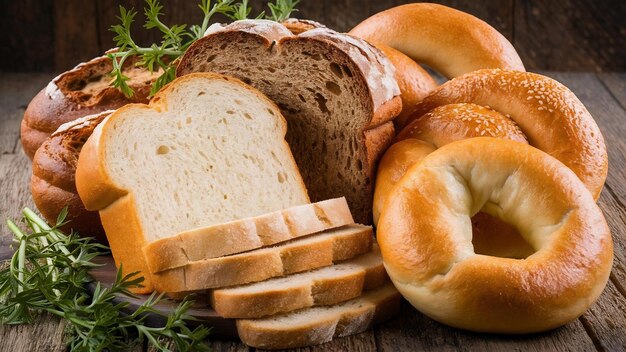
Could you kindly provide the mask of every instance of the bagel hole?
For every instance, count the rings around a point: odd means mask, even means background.
[[[517,229],[513,226],[496,217],[479,211],[472,219],[472,243],[476,254],[505,258],[520,259],[524,259],[536,252],[531,245],[522,237]]]

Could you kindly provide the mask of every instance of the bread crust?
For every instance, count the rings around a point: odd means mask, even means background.
[[[210,289],[244,284],[261,281],[274,277],[286,275],[331,265],[335,262],[348,259],[367,252],[371,250],[372,242],[372,232],[371,227],[360,225],[350,225],[346,228],[329,230],[330,235],[319,234],[309,238],[300,239],[273,247],[259,249],[239,254],[193,262],[185,266],[152,274],[157,292],[169,292],[174,293]]]
[[[311,30],[317,28],[327,28],[326,26],[318,22],[310,20],[293,18],[289,18],[281,23],[291,32],[295,35],[298,35],[306,31]]]
[[[387,271],[398,289],[417,309],[436,320],[455,327],[481,332],[514,333],[531,333],[556,328],[580,316],[599,296],[607,282],[613,260],[613,246],[610,232],[601,211],[584,185],[570,169],[556,159],[533,147],[509,140],[481,137],[451,143],[430,154],[404,175],[388,198],[380,219],[377,236]],[[536,252],[524,260],[478,255],[473,252],[469,217],[479,210],[500,218],[514,225]]]
[[[407,123],[411,123],[436,108],[449,104],[470,103],[489,107],[514,121],[525,135],[530,145],[534,146],[553,156],[572,169],[587,186],[597,201],[608,173],[608,160],[606,147],[602,133],[591,115],[577,97],[566,87],[553,79],[535,73],[487,69],[473,72],[451,80],[440,86],[418,104]]]
[[[152,242],[144,247],[143,250],[150,272],[155,273],[183,266],[195,261],[213,258],[247,251],[342,226],[354,223],[350,210],[344,198],[337,198],[316,203],[303,205],[246,219],[242,219],[222,224],[191,230],[177,235]]]
[[[86,116],[63,125],[48,138],[37,151],[33,160],[33,172],[30,185],[33,198],[36,206],[49,223],[55,223],[58,216],[62,209],[68,207],[68,212],[66,220],[70,222],[61,229],[68,233],[73,230],[83,236],[95,237],[97,241],[104,244],[108,243],[97,212],[86,210],[77,192],[75,181],[76,166],[82,146],[94,129],[112,111],[106,111],[99,114]]]
[[[449,78],[456,77],[466,73],[485,68],[496,68],[525,71],[522,62],[514,48],[507,39],[487,23],[469,14],[442,5],[426,3],[415,3],[398,6],[378,13],[365,20],[352,29],[349,34],[377,43],[387,45],[405,54],[417,62],[426,64]]]
[[[237,320],[237,328],[239,336],[244,343],[255,348],[272,349],[282,349],[318,345],[330,341],[335,337],[343,337],[363,332],[375,325],[389,319],[399,312],[402,300],[395,288],[391,285],[386,285],[376,290],[369,292],[358,298],[335,306],[310,308],[282,315],[260,319],[245,319]],[[306,322],[288,323],[274,323],[274,321],[290,315],[302,315],[311,317]]]
[[[369,253],[344,262],[337,263],[332,267],[337,269],[335,275],[321,274],[325,269],[320,269],[304,273],[299,276],[285,278],[298,281],[297,285],[289,284],[283,285],[274,283],[275,287],[268,289],[252,291],[241,291],[239,287],[232,289],[218,289],[210,291],[209,298],[211,305],[217,313],[226,318],[257,318],[314,306],[332,305],[355,298],[360,296],[364,290],[370,290],[381,286],[388,281],[378,248],[373,248],[373,253]],[[373,262],[364,262],[362,258],[375,256],[377,260]],[[245,286],[240,288],[247,290]],[[270,285],[268,281],[265,285]]]
[[[133,67],[137,60],[133,58],[126,61],[125,71],[128,76],[130,70],[138,72],[138,77],[144,75],[148,78],[144,80],[131,78],[127,83],[136,93],[130,98],[126,97],[117,89],[108,85],[99,86],[93,91],[89,90],[89,83],[105,78],[112,69],[110,58],[102,56],[80,64],[73,69],[65,72],[56,77],[31,100],[25,112],[21,125],[21,137],[22,145],[27,155],[32,159],[36,151],[47,138],[63,124],[81,117],[100,113],[104,111],[118,108],[129,103],[147,103],[151,85],[159,73],[150,74],[146,69]]]

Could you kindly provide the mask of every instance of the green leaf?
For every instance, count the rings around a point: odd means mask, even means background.
[[[23,231],[14,221],[6,221],[19,247],[8,264],[0,267],[0,322],[6,324],[19,324],[30,323],[43,311],[68,320],[68,345],[72,351],[128,350],[135,344],[140,344],[145,340],[159,350],[168,349],[162,339],[168,338],[173,340],[178,351],[208,350],[203,341],[210,331],[202,326],[191,331],[186,325],[187,313],[193,301],[184,300],[167,319],[165,327],[149,327],[145,325],[146,312],[164,315],[155,309],[155,305],[162,299],[162,295],[152,294],[133,314],[122,314],[123,310],[128,309],[128,302],[115,303],[117,295],[135,296],[129,290],[140,286],[144,279],[137,272],[123,275],[121,266],[114,282],[109,289],[96,282],[93,294],[89,294],[86,287],[93,280],[88,271],[96,266],[91,260],[109,249],[103,245],[92,243],[91,239],[81,238],[74,233],[67,235],[57,229],[65,221],[67,210],[62,211],[55,226],[50,226],[31,210],[25,207],[23,221],[32,232]]]
[[[279,22],[284,21],[289,18],[292,12],[297,11],[295,7],[302,0],[276,0],[276,3],[268,3],[268,7],[270,8],[271,15],[266,18],[272,20]]]

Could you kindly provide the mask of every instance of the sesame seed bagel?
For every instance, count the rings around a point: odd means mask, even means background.
[[[376,180],[373,207],[374,223],[376,225],[386,199],[391,190],[408,169],[436,149],[452,142],[474,137],[487,136],[509,139],[521,142],[527,143],[524,135],[516,124],[511,120],[493,110],[474,104],[451,104],[437,107],[401,131],[396,138],[397,143],[393,144],[385,153],[379,164]],[[489,231],[493,221],[481,221],[483,231]]]
[[[442,5],[427,3],[414,3],[394,7],[376,14],[363,21],[348,33],[372,42],[387,45],[402,52],[417,62],[426,64],[449,78],[457,77],[465,73],[484,68],[499,68],[525,71],[522,62],[511,43],[495,29],[485,22],[467,13]]]
[[[511,119],[524,134],[529,144],[551,155],[569,167],[583,182],[597,201],[604,184],[608,169],[607,150],[600,130],[591,115],[579,99],[567,87],[552,79],[536,73],[491,69],[486,69],[469,73],[451,80],[441,85],[419,103],[408,120],[406,129],[410,130],[421,124],[421,117],[442,106],[461,103],[470,103],[489,108]],[[402,131],[401,136],[413,133]]]
[[[497,138],[481,137],[450,143],[431,153],[406,173],[389,196],[379,222],[377,236],[385,266],[395,286],[412,305],[428,316],[447,325],[479,332],[510,333],[531,333],[556,328],[580,316],[597,298],[605,287],[611,268],[613,256],[613,244],[608,226],[592,195],[576,175],[561,162],[536,148],[517,142]],[[479,210],[513,225],[534,250],[533,254],[523,260],[476,254],[472,243],[471,217]]]

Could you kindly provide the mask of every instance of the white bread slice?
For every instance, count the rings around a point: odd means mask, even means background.
[[[261,281],[271,278],[314,269],[331,265],[336,262],[352,258],[371,250],[373,240],[372,227],[354,224],[303,238],[294,240],[278,246],[263,248],[239,254],[193,262],[185,266],[153,274],[156,290],[160,292],[168,292],[175,293],[191,291],[195,291],[239,285]]]
[[[354,223],[346,199],[342,197],[323,201],[312,204],[306,204],[254,217],[188,231],[175,236],[158,240],[147,245],[143,249],[147,262],[149,270],[154,273],[186,265],[191,262],[243,252],[266,246],[272,245],[299,237]]]
[[[355,298],[361,295],[362,291],[379,287],[389,280],[384,268],[380,251],[375,244],[370,252],[353,259],[338,263],[334,265],[311,271],[268,280],[248,285],[214,290],[209,295],[211,305],[217,313],[226,318],[258,318],[279,313],[283,313],[314,306],[332,305]]]
[[[293,348],[316,345],[330,341],[335,337],[347,336],[365,331],[373,325],[388,319],[399,312],[402,297],[391,283],[375,290],[365,292],[361,297],[332,306],[309,308],[294,312],[260,319],[246,319],[236,321],[239,336],[244,343],[252,347],[268,349],[276,349]]]
[[[97,127],[82,149],[77,166],[76,179],[78,193],[88,210],[98,210],[117,266],[122,265],[124,275],[138,270],[145,278],[145,288],[134,292],[151,292],[153,288],[142,250],[145,244],[192,229],[259,215],[303,204],[309,203],[307,193],[289,148],[285,141],[286,123],[277,107],[258,91],[233,78],[207,73],[186,76],[175,80],[154,96],[149,105],[139,104],[126,105],[110,115]]]

